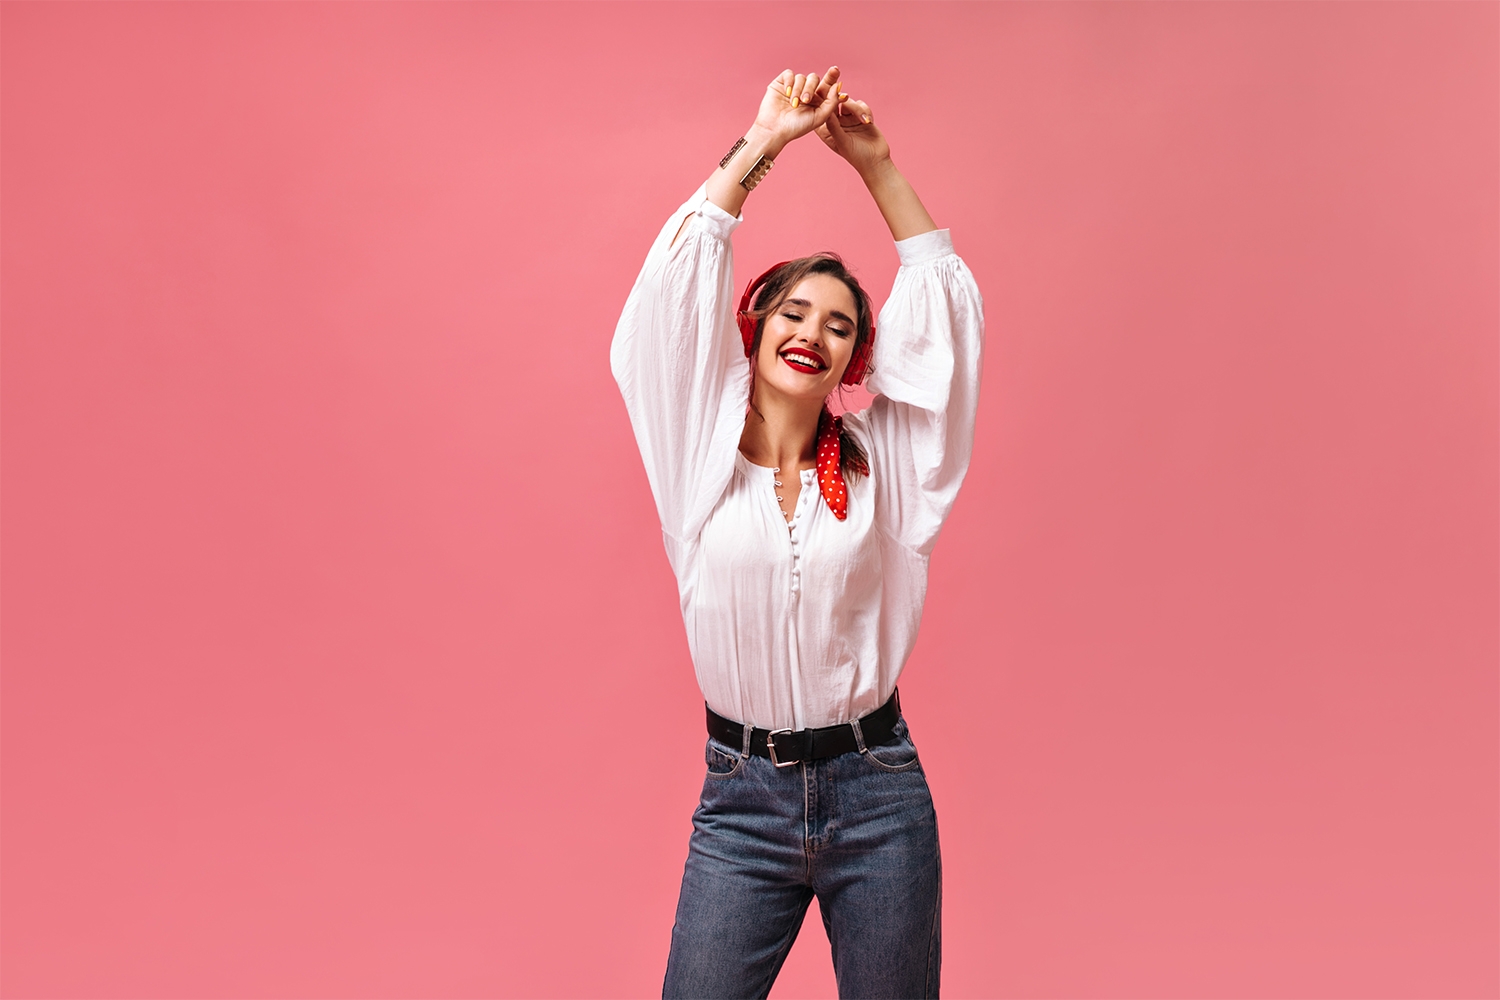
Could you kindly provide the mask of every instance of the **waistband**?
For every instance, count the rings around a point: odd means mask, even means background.
[[[708,735],[722,743],[770,760],[778,767],[786,767],[800,762],[837,756],[853,751],[864,752],[866,747],[894,742],[894,729],[900,718],[899,692],[894,689],[891,697],[879,708],[858,720],[834,726],[796,731],[753,729],[725,718],[706,707]],[[748,747],[745,742],[747,728],[749,732]]]

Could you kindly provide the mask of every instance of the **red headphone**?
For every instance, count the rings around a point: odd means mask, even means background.
[[[751,301],[755,294],[774,273],[792,261],[784,261],[775,265],[759,276],[748,286],[741,299],[737,313],[737,318],[744,345],[746,357],[750,356],[758,320],[750,314]],[[875,337],[875,327],[872,317],[869,335],[862,344],[857,344],[841,380],[841,384],[852,386],[861,383],[868,373],[869,361]]]

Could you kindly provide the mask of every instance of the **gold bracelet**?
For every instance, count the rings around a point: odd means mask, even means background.
[[[761,155],[745,175],[741,178],[739,183],[747,192],[752,190],[769,172],[774,164],[774,160],[768,159],[765,155]]]

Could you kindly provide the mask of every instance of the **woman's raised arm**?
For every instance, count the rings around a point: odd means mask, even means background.
[[[820,138],[855,168],[866,185],[886,221],[894,239],[898,241],[938,229],[910,184],[893,164],[888,142],[873,121],[873,112],[865,102],[849,99],[835,103],[837,113],[831,115],[816,129]]]
[[[845,426],[868,443],[875,475],[881,478],[875,508],[889,535],[923,558],[929,555],[965,476],[971,452],[983,351],[983,301],[971,274],[954,251],[948,230],[939,230],[915,192],[891,161],[889,146],[865,103],[849,98],[819,131],[820,139],[857,169],[890,228],[902,265],[880,316],[867,389],[877,397],[867,409],[845,416]]]

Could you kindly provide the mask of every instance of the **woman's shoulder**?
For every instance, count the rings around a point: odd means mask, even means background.
[[[842,415],[842,426],[844,431],[851,434],[863,445],[867,445],[874,435],[875,425],[880,418],[880,413],[890,402],[881,396],[874,396],[867,405],[858,410],[845,411]]]
[[[874,460],[879,450],[880,433],[879,428],[882,421],[882,413],[890,402],[882,397],[877,396],[866,406],[856,411],[848,411],[842,414],[842,432],[853,440],[867,459]]]

